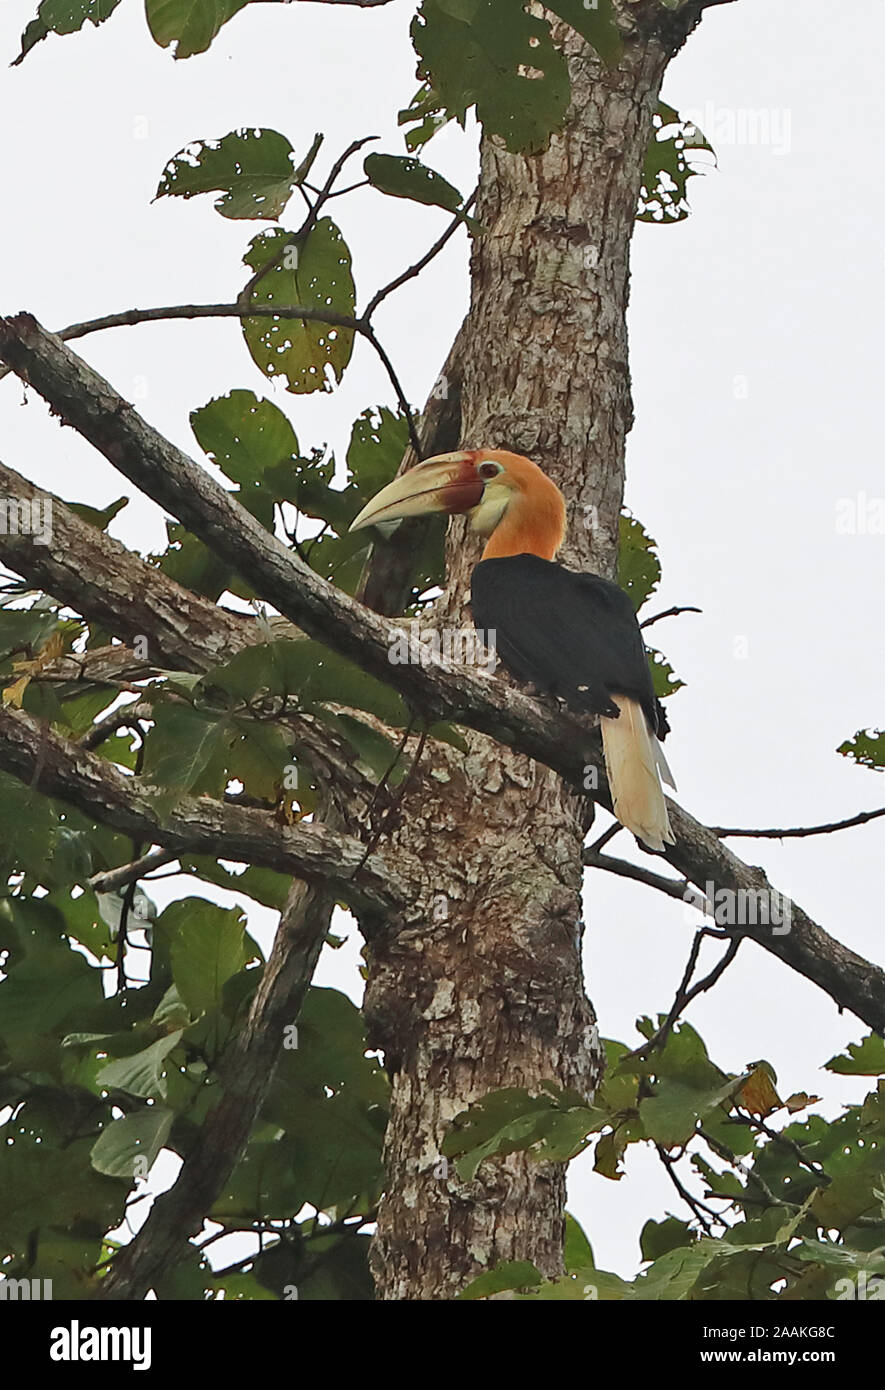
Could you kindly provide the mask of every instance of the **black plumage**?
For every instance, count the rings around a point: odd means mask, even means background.
[[[474,625],[484,633],[494,629],[496,650],[500,660],[517,679],[562,698],[571,708],[614,717],[619,715],[610,695],[624,695],[636,701],[645,713],[652,731],[662,740],[670,729],[663,707],[655,695],[641,632],[629,597],[620,587],[594,574],[572,572],[551,561],[527,553],[481,561],[473,570],[471,596]]]

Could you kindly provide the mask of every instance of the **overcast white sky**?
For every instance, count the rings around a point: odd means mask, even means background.
[[[718,153],[719,170],[690,184],[693,215],[677,227],[637,227],[630,317],[636,424],[629,441],[627,502],[659,542],[665,577],[655,607],[694,603],[704,612],[666,621],[653,634],[687,684],[670,702],[669,755],[683,804],[708,823],[774,826],[820,823],[884,802],[883,779],[836,756],[835,747],[859,728],[884,722],[881,598],[885,535],[837,532],[838,504],[885,496],[881,438],[881,329],[885,275],[885,186],[880,173],[885,104],[879,57],[885,41],[885,4],[854,0],[850,26],[839,27],[826,0],[740,0],[711,12],[670,69],[663,96],[700,120]],[[379,151],[403,152],[395,114],[415,89],[407,0],[372,11],[310,4],[248,7],[227,26],[208,54],[178,64],[149,41],[140,5],[128,0],[101,29],[43,43],[1,83],[0,125],[6,208],[0,226],[0,307],[33,310],[50,328],[135,305],[232,299],[244,280],[239,258],[255,227],[218,218],[209,199],[151,201],[165,162],[191,139],[219,137],[237,126],[273,126],[304,151],[317,129],[326,133],[322,170],[355,135],[380,134]],[[291,418],[304,448],[327,440],[343,455],[352,421],[365,406],[392,400],[386,377],[361,343],[340,390],[324,398],[276,393],[251,364],[232,322],[141,326],[89,338],[78,349],[165,434],[196,455],[188,411],[237,386],[276,398]],[[689,1010],[717,1062],[730,1070],[765,1056],[778,1070],[782,1091],[817,1090],[832,1104],[864,1090],[816,1070],[864,1026],[750,942],[714,991]],[[596,873],[588,884],[586,976],[604,1034],[635,1043],[634,1017],[669,1007],[690,946],[692,915],[650,890]],[[820,840],[732,843],[835,935],[868,958],[882,960],[881,822]],[[413,402],[424,401],[467,304],[466,247],[460,236],[425,274],[385,305],[377,324]],[[25,409],[18,381],[0,383],[0,451],[5,462],[63,496],[105,504],[129,487],[70,430],[60,430],[34,395]],[[628,1178],[617,1185],[593,1174],[586,1157],[571,1168],[571,1208],[590,1233],[600,1265],[631,1275],[638,1264],[637,1232],[648,1215],[685,1214],[655,1159],[631,1149]],[[446,215],[362,191],[336,204],[363,301],[435,239]],[[475,182],[476,134],[449,129],[431,143],[427,159],[466,193]],[[112,525],[112,534],[145,553],[165,540],[159,509],[137,498]],[[319,980],[360,996],[355,931],[345,949],[322,960]],[[4,0],[0,63],[10,62],[37,0]]]

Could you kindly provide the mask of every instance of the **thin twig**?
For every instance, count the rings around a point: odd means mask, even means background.
[[[135,308],[68,326],[56,335],[65,342],[110,328],[135,325],[147,322],[209,318],[271,318],[317,322],[347,329],[365,338],[373,347],[384,367],[406,420],[410,441],[419,459],[423,457],[412,412],[391,360],[379,341],[373,328],[366,320],[327,309],[305,306],[246,305],[237,303],[162,306],[146,309]],[[0,380],[12,370],[6,366],[0,369]]]
[[[135,700],[114,710],[101,720],[92,724],[77,741],[79,747],[92,751],[101,745],[109,737],[123,728],[137,726],[139,720],[152,718],[153,706],[150,702]]]
[[[312,204],[306,199],[308,206],[307,214],[301,226],[287,238],[270,260],[255,272],[238,296],[238,304],[249,305],[253,291],[265,276],[282,263],[290,246],[299,245],[306,240],[314,226],[324,205],[332,195],[332,189],[346,161],[366,143],[379,137],[369,136],[352,142],[333,164],[325,184],[316,193],[316,201]]]
[[[476,200],[478,192],[478,186],[463,205],[444,232],[420,259],[378,291],[370,301],[363,316],[366,320],[370,319],[383,300],[409,280],[416,277],[439,253],[458,229],[465,224],[465,214],[469,212]]]
[[[357,876],[384,835],[396,812],[401,805],[415,777],[420,760],[423,754],[428,734],[426,723],[420,734],[417,747],[408,773],[401,785],[397,795],[385,812],[378,830],[370,837],[363,856],[353,873],[352,878]]]
[[[678,615],[684,613],[701,613],[703,610],[697,607],[691,606],[675,606],[649,617],[638,625],[643,629],[648,627],[667,617]]]
[[[753,1168],[742,1162],[728,1146],[700,1126],[697,1132],[717,1156],[726,1160],[749,1182],[754,1184],[768,1204],[774,1206],[782,1206],[794,1211],[800,1210],[798,1204],[776,1197],[761,1177],[755,1172]],[[742,1196],[736,1200],[744,1201]]]
[[[116,892],[122,887],[133,884],[153,870],[178,859],[178,853],[169,850],[154,849],[128,863],[118,866],[113,869],[95,874],[89,880],[90,887],[97,893],[109,893]]]
[[[707,901],[704,895],[685,879],[672,879],[645,868],[615,857],[599,853],[593,846],[583,849],[583,865],[587,867],[603,869],[614,874],[651,886],[677,900],[682,901],[702,911],[707,911]]]
[[[672,1006],[663,1024],[647,1042],[628,1055],[633,1058],[645,1058],[653,1051],[664,1046],[676,1022],[687,1006],[698,995],[712,988],[736,955],[742,938],[738,937],[728,938],[726,933],[707,927],[701,927],[694,938],[686,967]],[[697,963],[701,944],[705,938],[729,940],[726,951],[709,974],[689,988]]]
[[[879,808],[874,810],[863,812],[842,821],[807,827],[768,829],[750,829],[715,826],[710,828],[715,835],[720,838],[742,837],[747,838],[769,838],[773,839],[800,838],[830,833],[857,826],[885,816],[885,808]]]
[[[676,1161],[661,1144],[656,1143],[655,1147],[659,1157],[678,1194],[689,1207],[707,1235],[713,1235],[713,1227],[707,1216],[723,1227],[727,1227],[728,1223],[708,1205],[691,1194],[681,1181],[676,1171]]]
[[[773,1142],[792,1152],[797,1161],[825,1185],[829,1185],[832,1180],[822,1166],[809,1159],[800,1145],[782,1133],[772,1129],[759,1117],[744,1112],[737,1106],[737,1114],[734,1118],[736,1123],[741,1123],[766,1136]]]
[[[598,854],[624,827],[620,822],[615,821],[589,848],[590,852]]]
[[[361,331],[363,335],[372,345],[384,366],[395,392],[399,404],[406,421],[410,444],[419,462],[424,455],[413,414],[390,359],[380,343],[371,325],[363,318]]]

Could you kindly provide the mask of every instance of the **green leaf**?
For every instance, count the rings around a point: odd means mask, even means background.
[[[392,726],[401,727],[409,722],[408,712],[400,696],[389,687],[365,673],[353,663],[310,639],[257,644],[237,653],[229,662],[204,675],[202,685],[207,692],[223,691],[233,698],[244,701],[274,697],[294,700],[304,710],[329,702],[367,711]]]
[[[619,520],[619,532],[618,583],[630,597],[637,612],[657,588],[661,578],[661,564],[655,551],[656,543],[648,534],[638,520],[627,513],[622,513]]]
[[[565,1220],[565,1236],[564,1259],[566,1270],[572,1272],[578,1269],[592,1267],[595,1263],[591,1245],[583,1229],[574,1216],[566,1211]]]
[[[176,42],[175,59],[183,59],[206,50],[225,23],[247,4],[250,0],[145,0],[147,20],[155,42],[164,48]]]
[[[192,897],[169,904],[157,921],[155,930],[170,942],[170,956],[174,981],[180,997],[192,1016],[197,1017],[220,1003],[225,982],[244,967],[253,952],[245,935],[245,918],[238,908],[225,909],[201,898]]]
[[[219,191],[224,195],[213,204],[220,214],[230,219],[278,219],[285,207],[297,182],[293,148],[285,136],[272,129],[241,128],[217,140],[194,141],[172,158],[165,168],[155,197],[178,196],[187,199],[203,193]]]
[[[179,796],[191,791],[219,790],[217,783],[205,776],[217,754],[223,729],[219,718],[203,714],[186,704],[165,703],[158,706],[155,712],[155,723],[146,737],[143,777],[146,786],[165,790]]]
[[[653,1261],[673,1250],[694,1244],[695,1236],[688,1224],[672,1216],[660,1221],[650,1220],[646,1222],[640,1235],[640,1246],[643,1259]]]
[[[343,1203],[363,1212],[374,1202],[383,1182],[382,1147],[389,1085],[376,1059],[365,1056],[365,1036],[360,1012],[348,998],[335,989],[309,989],[294,1031],[288,1029],[275,1075],[262,1110],[262,1119],[286,1131],[286,1179],[293,1184],[294,1211],[305,1201],[321,1209]]]
[[[252,242],[244,262],[254,271],[269,267],[252,292],[250,304],[265,306],[296,306],[353,317],[355,310],[355,292],[349,251],[337,226],[328,217],[319,220],[301,246],[292,244],[291,234],[280,229],[260,233]],[[294,319],[245,318],[242,326],[247,346],[257,366],[266,376],[286,381],[287,389],[297,394],[329,389],[340,380],[353,352],[353,329],[319,322]]]
[[[876,729],[860,730],[854,737],[839,746],[836,752],[850,758],[862,766],[877,770],[885,767],[885,731]]]
[[[622,42],[611,0],[551,0],[549,8],[574,28],[596,51],[610,68],[616,65],[622,50]]]
[[[137,1053],[110,1062],[97,1072],[97,1081],[103,1088],[124,1090],[136,1096],[155,1099],[165,1099],[167,1092],[165,1076],[167,1058],[181,1040],[184,1029],[179,1028]]]
[[[511,1296],[518,1301],[620,1301],[633,1297],[633,1286],[616,1275],[590,1267],[574,1271],[556,1280],[542,1282],[537,1288],[524,1293],[516,1293]]]
[[[174,1113],[158,1104],[112,1121],[102,1132],[91,1148],[92,1165],[98,1172],[113,1177],[145,1176],[168,1138],[174,1117]]]
[[[463,201],[461,193],[443,177],[414,158],[373,153],[364,159],[364,171],[372,186],[388,195],[407,199],[427,205],[437,206],[453,212],[458,209]]]
[[[104,508],[100,509],[76,502],[65,502],[68,509],[83,520],[102,531],[106,530],[110,523],[128,504],[130,499],[126,496],[121,496]]]
[[[4,1254],[18,1252],[24,1255],[35,1248],[42,1253],[43,1235],[50,1236],[54,1230],[70,1230],[75,1221],[82,1235],[98,1235],[117,1224],[123,1215],[126,1187],[98,1174],[90,1164],[90,1140],[78,1139],[65,1143],[62,1137],[47,1133],[44,1128],[31,1129],[30,1105],[25,1105],[12,1123],[3,1127],[6,1141],[0,1147],[0,1228],[3,1232]]]
[[[679,1301],[689,1299],[701,1275],[714,1259],[739,1252],[722,1241],[704,1239],[696,1242],[691,1246],[683,1246],[672,1250],[660,1257],[635,1282],[635,1297],[646,1300],[666,1300]]]
[[[361,507],[382,487],[394,478],[409,441],[407,423],[403,413],[395,413],[387,407],[369,407],[354,420],[346,456],[346,461],[350,476],[348,490],[353,489],[353,504],[356,509],[346,517],[348,525]]]
[[[168,815],[184,794],[203,792],[219,797],[231,779],[241,779],[248,793],[273,802],[291,758],[290,736],[277,726],[229,708],[215,713],[203,713],[189,705],[158,702],[154,712],[154,723],[145,740],[144,782],[161,814]],[[222,678],[219,674],[212,691],[218,692]]]
[[[234,581],[232,568],[201,541],[189,533],[179,523],[167,521],[166,526],[169,545],[161,557],[151,557],[162,572],[184,587],[215,601]]]
[[[8,656],[12,653],[27,653],[31,655],[41,649],[58,627],[57,611],[36,607],[21,609],[0,608],[0,656]]]
[[[34,795],[32,790],[10,775],[0,772],[0,870],[4,881],[17,869],[23,869],[39,882],[45,880],[47,867],[54,855],[59,819],[53,805],[48,799]]]
[[[468,109],[474,105],[487,135],[500,135],[511,152],[544,149],[552,132],[563,124],[571,92],[565,59],[553,43],[547,21],[509,0],[424,0],[410,29],[419,60],[419,76],[429,82],[447,114],[464,123]]]
[[[121,0],[41,0],[37,12],[37,17],[28,24],[22,36],[22,48],[13,65],[20,64],[34,46],[52,32],[63,35],[79,31],[88,19],[95,27],[107,20]]]
[[[885,1040],[877,1034],[870,1034],[860,1043],[848,1043],[847,1054],[838,1054],[825,1063],[825,1069],[843,1075],[879,1075],[885,1073]]]
[[[654,648],[648,647],[647,654],[654,692],[659,699],[663,699],[673,694],[685,684],[675,673],[667,658],[663,656],[661,652]]]
[[[701,149],[713,154],[712,148],[702,133],[692,124],[683,120],[675,109],[661,101],[653,118],[653,130],[644,163],[637,215],[638,221],[668,224],[685,220],[690,211],[687,195],[687,180],[703,172],[702,168],[694,167],[690,157]]]
[[[214,399],[191,413],[190,423],[201,448],[239,488],[239,499],[256,515],[260,514],[253,494],[265,494],[271,506],[260,509],[267,513],[266,524],[270,524],[273,502],[283,500],[294,501],[295,463],[300,455],[297,437],[288,417],[273,403],[247,390],[236,390],[223,397]]]
[[[850,1276],[865,1270],[868,1274],[885,1275],[885,1249],[874,1252],[853,1250],[845,1246],[812,1239],[805,1239],[790,1251],[791,1255],[803,1261],[810,1261],[827,1265]]]
[[[454,118],[453,114],[445,111],[442,100],[429,84],[425,82],[419,88],[408,107],[398,111],[398,125],[412,125],[413,129],[404,132],[404,139],[407,149],[412,152],[423,147],[434,135]]]
[[[41,941],[33,945],[24,958],[9,966],[7,976],[0,984],[0,1034],[11,1050],[37,1040],[40,1035],[55,1035],[59,1039],[70,1031],[70,1025],[102,999],[100,972],[89,965],[80,953],[69,948],[65,942],[58,940],[52,944]]]
[[[488,1297],[500,1292],[541,1285],[542,1277],[536,1267],[529,1261],[510,1261],[501,1264],[470,1282],[456,1297],[460,1300],[476,1300]]]
[[[484,1159],[530,1148],[545,1139],[566,1116],[571,1121],[573,1111],[580,1111],[579,1131],[584,1134],[593,1117],[588,1108],[576,1103],[580,1098],[561,1091],[551,1084],[541,1096],[533,1096],[521,1088],[505,1088],[485,1096],[456,1117],[442,1144],[442,1154],[458,1159],[457,1170],[463,1181],[471,1182]],[[553,1156],[553,1141],[549,1149],[544,1146],[537,1156],[545,1159]]]

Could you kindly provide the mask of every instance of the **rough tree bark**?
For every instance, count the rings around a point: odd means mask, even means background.
[[[386,1150],[389,1181],[371,1257],[379,1295],[386,1299],[447,1299],[485,1269],[503,1260],[530,1260],[548,1277],[562,1272],[565,1178],[562,1166],[530,1162],[523,1154],[484,1164],[469,1185],[439,1162],[441,1140],[452,1117],[488,1092],[508,1085],[536,1090],[547,1080],[592,1096],[602,1068],[594,1012],[583,991],[580,957],[580,852],[593,810],[552,772],[473,733],[466,759],[434,745],[393,845],[427,864],[424,929],[376,933],[371,940],[365,1009],[371,1042],[383,1048],[394,1086]],[[471,312],[462,331],[461,438],[466,447],[508,447],[535,458],[562,487],[571,507],[565,562],[612,576],[616,563],[625,437],[631,418],[625,318],[629,257],[642,165],[662,77],[672,48],[654,35],[631,37],[617,71],[608,72],[573,31],[557,26],[571,68],[573,103],[568,123],[543,154],[515,156],[485,141],[477,213],[485,233],[473,243]],[[465,591],[479,545],[461,521],[450,528],[447,593],[436,608],[435,622],[458,626],[469,623]]]

